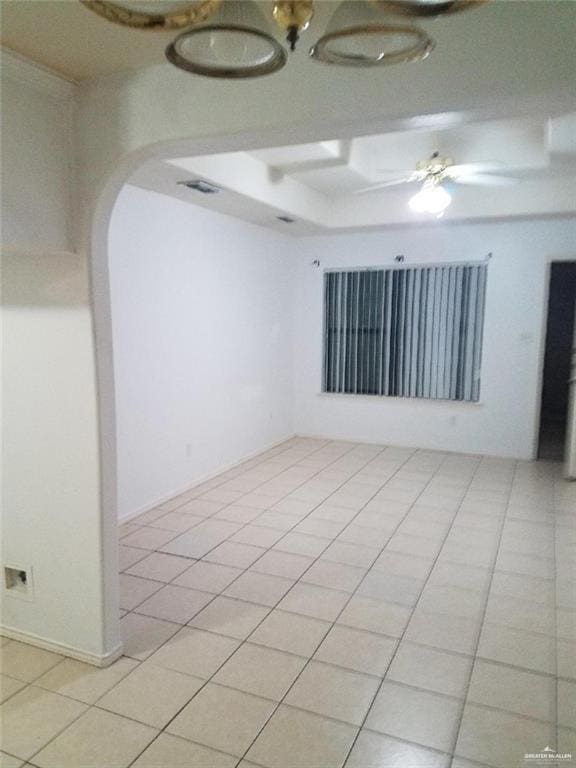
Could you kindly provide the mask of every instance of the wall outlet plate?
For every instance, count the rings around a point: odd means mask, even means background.
[[[28,565],[19,565],[12,563],[5,563],[2,567],[2,588],[5,595],[11,597],[23,600],[30,601],[34,601],[34,587],[32,566]]]

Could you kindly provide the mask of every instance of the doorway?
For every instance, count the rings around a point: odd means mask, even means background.
[[[571,352],[574,335],[574,321],[576,302],[576,261],[568,262],[552,262],[550,270],[550,277],[542,393],[538,453],[538,458],[549,460],[562,461],[564,457],[568,417]]]

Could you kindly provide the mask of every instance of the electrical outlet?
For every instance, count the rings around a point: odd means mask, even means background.
[[[191,457],[192,453],[192,447],[190,443],[187,443],[185,447],[185,452],[187,457]]]
[[[23,566],[11,564],[3,567],[3,585],[5,593],[10,596],[29,601],[34,600],[34,589],[32,571],[31,566]]]

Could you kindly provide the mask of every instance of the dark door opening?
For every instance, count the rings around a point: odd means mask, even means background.
[[[540,419],[538,458],[550,460],[563,460],[564,454],[567,425],[571,352],[574,333],[574,320],[576,300],[576,262],[555,262],[551,264],[546,339]]]

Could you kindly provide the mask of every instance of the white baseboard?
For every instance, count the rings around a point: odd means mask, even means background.
[[[30,633],[19,630],[6,626],[0,625],[0,635],[9,639],[18,641],[56,653],[99,667],[107,667],[115,661],[122,655],[123,647],[121,643],[114,649],[108,653],[103,655],[96,654],[89,652]]]
[[[192,484],[173,491],[149,504],[145,505],[137,510],[126,514],[118,518],[118,525],[124,524],[135,518],[180,495],[188,492],[219,475],[231,470],[265,452],[273,449],[298,436],[294,432],[281,439],[265,446],[256,451],[250,453],[231,463],[224,465],[217,470],[199,478]]]

